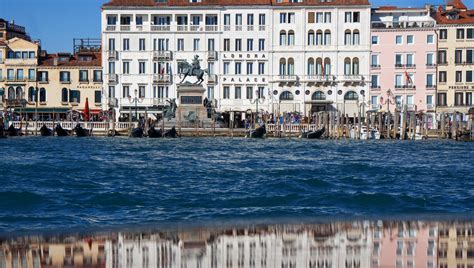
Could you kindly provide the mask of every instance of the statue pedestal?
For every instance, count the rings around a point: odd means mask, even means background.
[[[201,85],[186,83],[177,86],[177,94],[178,100],[177,117],[180,116],[179,120],[184,121],[194,121],[197,119],[200,121],[204,121],[211,120],[207,118],[207,111],[203,104],[205,90],[203,86]]]

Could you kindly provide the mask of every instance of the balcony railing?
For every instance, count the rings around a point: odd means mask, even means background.
[[[412,89],[416,89],[416,86],[414,85],[395,85],[395,87],[394,85],[395,89],[410,89],[408,90]]]
[[[343,81],[344,80],[346,82],[350,82],[354,83],[361,82],[365,79],[362,78],[364,77],[360,75],[344,75]]]
[[[436,66],[436,64],[430,63],[432,64],[428,63],[426,65],[427,68],[435,68]]]
[[[433,104],[427,104],[427,109],[428,111],[432,111],[435,110],[435,105]]]
[[[236,26],[235,27],[235,31],[242,31],[242,25],[238,25]]]
[[[177,27],[177,31],[188,31],[188,26],[186,25],[178,25]]]
[[[371,87],[371,90],[380,90],[381,88],[381,86],[379,85],[371,85],[370,89]]]
[[[426,85],[426,89],[435,89],[436,87],[436,85],[432,84],[428,84],[430,85]]]
[[[206,25],[205,27],[205,31],[218,31],[218,25]]]
[[[71,84],[71,80],[69,79],[60,79],[60,83],[63,84]]]
[[[196,31],[200,31],[201,30],[199,25],[191,25],[190,27],[190,31],[194,31],[192,32]]]
[[[224,25],[224,31],[230,31],[231,30],[231,26],[229,25]]]
[[[170,31],[171,27],[170,25],[151,25],[151,31]]]
[[[217,51],[209,51],[208,50],[207,55],[208,60],[213,61],[217,60]]]
[[[404,28],[426,28],[433,27],[435,26],[435,22],[430,20],[426,20],[427,21],[400,21],[394,22],[396,21],[382,22],[372,22],[371,25],[373,29],[377,29]]]
[[[153,59],[156,60],[164,60],[168,61],[172,59],[172,52],[170,51],[153,51]]]
[[[106,27],[106,31],[115,31],[116,29],[116,25],[107,25]]]
[[[110,74],[109,73],[108,78],[109,83],[117,83],[118,81],[118,75],[116,74]]]
[[[131,26],[129,25],[121,25],[120,28],[121,31],[130,31],[131,30]]]
[[[217,84],[218,79],[217,76],[218,75],[213,74],[209,74],[208,77],[208,84]]]
[[[408,68],[416,68],[416,64],[406,64],[405,67]]]
[[[279,76],[275,76],[277,77],[275,78],[277,82],[296,82],[297,80],[297,76],[295,75],[277,75]]]
[[[307,81],[310,82],[322,83],[331,82],[335,81],[335,77],[332,75],[310,75],[308,76],[307,77]]]
[[[259,25],[259,31],[265,31],[266,29],[265,25]]]
[[[371,69],[380,69],[381,67],[381,65],[377,64],[372,64],[371,67]]]
[[[414,104],[407,104],[406,106],[408,111],[415,111],[416,109],[416,105]]]
[[[254,31],[254,26],[252,25],[248,25],[247,27],[247,31]]]
[[[113,50],[109,50],[111,51],[108,51],[108,56],[109,60],[113,59],[117,60],[118,58],[118,51]]]
[[[153,77],[153,83],[170,83],[171,81],[171,76],[168,74],[154,74]]]

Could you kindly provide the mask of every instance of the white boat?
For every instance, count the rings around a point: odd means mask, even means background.
[[[367,127],[365,126],[361,126],[360,139],[363,140],[379,140],[380,138],[380,132],[377,130],[379,129],[374,128],[367,130]],[[355,127],[350,130],[350,139],[356,139],[357,137],[358,128],[356,127]]]

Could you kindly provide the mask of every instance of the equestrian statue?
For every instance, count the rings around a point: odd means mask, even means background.
[[[193,60],[191,64],[190,64],[186,61],[182,61],[178,62],[178,70],[180,70],[179,74],[184,76],[181,82],[181,84],[183,83],[188,76],[193,76],[197,78],[197,81],[193,84],[196,84],[201,85],[204,80],[204,74],[209,74],[209,73],[208,69],[201,69],[201,67],[199,61],[199,56],[195,55]]]

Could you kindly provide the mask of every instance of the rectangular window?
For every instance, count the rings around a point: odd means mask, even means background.
[[[295,23],[295,13],[291,12],[289,13],[288,14],[288,23]]]
[[[224,39],[224,51],[230,51],[230,39]]]
[[[464,29],[457,29],[456,33],[457,39],[464,39]]]
[[[323,23],[324,21],[324,13],[322,12],[317,12],[316,15],[316,23]]]
[[[193,50],[195,51],[199,51],[200,49],[200,39],[197,39],[197,38],[193,40]]]
[[[474,63],[474,57],[473,50],[471,49],[467,49],[466,52],[466,63],[470,64]]]
[[[247,87],[246,90],[246,98],[250,100],[253,99],[253,87]]]
[[[127,98],[130,97],[130,92],[129,87],[128,85],[124,85],[123,88],[122,93],[123,91],[123,98]]]
[[[429,66],[434,66],[434,54],[432,53],[427,53],[426,60],[426,65]]]
[[[325,12],[325,21],[323,22],[327,23],[331,23],[331,12]]]
[[[360,12],[353,12],[352,18],[352,22],[357,23],[361,22],[360,21]]]
[[[396,44],[402,44],[403,42],[403,37],[401,35],[397,35],[396,38]]]
[[[465,103],[466,106],[472,106],[473,102],[472,101],[472,93],[470,92],[466,92],[466,96]],[[472,258],[472,254],[471,256],[468,256]]]
[[[473,82],[473,71],[466,71],[466,82],[470,82],[469,83]]]
[[[129,51],[130,49],[129,45],[130,41],[129,43],[130,40],[128,38],[124,38],[126,39],[123,39],[123,51]]]
[[[377,75],[372,75],[371,78],[371,84],[372,88],[379,88],[379,76]]]
[[[379,65],[379,55],[372,55],[371,58],[371,66],[374,67],[378,67]]]
[[[265,39],[259,39],[259,51],[264,51],[265,49]]]
[[[224,86],[223,89],[223,99],[229,99],[230,97],[230,90],[229,86]]]
[[[61,71],[60,74],[60,81],[63,82],[70,82],[70,72],[68,71]]]
[[[352,21],[352,13],[350,12],[345,12],[345,23],[351,23]]]
[[[127,74],[131,73],[129,72],[130,68],[129,67],[130,63],[128,61],[124,61],[123,64],[123,74]]]
[[[212,86],[208,86],[208,92],[207,96],[209,100],[213,100],[214,98],[214,87]]]
[[[224,14],[224,25],[226,26],[230,26],[230,20],[231,22],[230,14]]]
[[[407,38],[407,44],[413,44],[414,42],[414,36],[412,35],[408,35]]]
[[[460,92],[456,92],[455,95],[455,106],[462,106],[464,105],[463,98],[463,94],[465,93]],[[462,254],[463,253],[459,254],[462,255]]]
[[[94,70],[93,74],[94,76],[93,78],[94,82],[102,82],[102,71],[100,70]]]
[[[250,25],[254,25],[254,15],[252,14],[247,14],[247,25],[252,26]]]
[[[146,73],[146,69],[145,65],[146,67],[146,62],[142,61],[140,62],[139,63],[139,74],[144,74]]]
[[[308,23],[315,23],[315,12],[308,12]]]
[[[242,14],[236,14],[235,19],[235,25],[239,25],[238,26],[242,25]]]
[[[32,81],[36,80],[36,73],[35,69],[29,69],[28,72],[28,78],[31,82]],[[1,78],[1,74],[0,76]]]
[[[75,103],[80,103],[80,91],[78,90],[70,90],[70,97],[69,95],[70,102]]]
[[[433,44],[434,42],[434,35],[430,35],[432,34],[428,35],[427,36],[427,44]]]
[[[455,50],[455,64],[462,64],[462,50]]]
[[[79,73],[79,81],[82,82],[88,82],[88,71],[86,70],[80,70]]]
[[[371,102],[373,106],[377,106],[378,104],[378,96],[371,96]]]
[[[407,67],[413,67],[414,65],[414,54],[407,54],[406,57],[406,61]]]
[[[139,98],[145,98],[146,94],[145,93],[146,87],[142,85],[140,86],[139,87]]]
[[[456,71],[455,75],[455,79],[456,83],[458,83],[462,82],[462,71]]]
[[[14,80],[14,69],[7,69],[7,80]]]
[[[235,74],[241,74],[241,62],[235,62]]]
[[[433,78],[433,74],[427,74],[426,77],[426,87],[429,88],[433,87],[434,86],[433,82],[434,82]]]
[[[235,51],[242,51],[242,44],[241,39],[235,39]]]
[[[108,43],[108,45],[109,51],[115,51],[115,40],[114,38],[109,38]]]
[[[438,53],[438,63],[441,64],[447,64],[447,54],[446,50],[439,50]]]
[[[139,50],[141,51],[145,51],[146,47],[145,46],[145,40],[144,38],[140,38],[139,41]]]
[[[448,34],[447,29],[441,29],[439,32],[439,39],[444,40],[446,40],[448,38]]]
[[[377,36],[372,36],[372,44],[375,45],[379,44],[379,37]]]
[[[265,74],[265,63],[263,62],[259,62],[258,67],[258,74],[261,75]]]
[[[252,75],[253,73],[253,63],[251,62],[247,62],[247,75]]]
[[[447,81],[447,72],[445,71],[440,71],[438,76],[440,77],[438,78],[440,83],[446,83]]]
[[[259,14],[259,24],[260,26],[264,26],[266,23],[265,14]]]
[[[208,39],[208,46],[207,44],[208,48],[208,51],[215,51],[215,39],[211,38],[212,39]]]
[[[101,91],[95,91],[94,94],[95,99],[94,97],[94,103],[96,104],[100,104],[101,102]]]
[[[264,98],[264,87],[258,87],[258,97],[259,99]]]
[[[234,99],[241,99],[241,88],[240,86],[236,86],[234,89]]]
[[[224,62],[223,65],[223,74],[229,74],[229,72],[230,62]]]
[[[402,76],[401,74],[397,74],[395,77],[395,87],[397,88],[401,88],[403,86],[402,81]]]
[[[426,104],[429,105],[433,105],[433,95],[427,95],[426,98]]]
[[[403,64],[402,58],[402,54],[396,54],[396,58],[395,61],[396,67],[401,67]]]
[[[440,106],[446,106],[447,104],[447,94],[445,93],[438,93],[437,96],[437,105]]]
[[[27,56],[31,59],[34,59],[35,57],[35,52],[29,52],[29,56]]]
[[[253,39],[247,39],[247,51],[253,51]]]
[[[177,39],[177,51],[184,51],[184,39]]]

